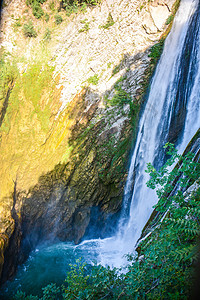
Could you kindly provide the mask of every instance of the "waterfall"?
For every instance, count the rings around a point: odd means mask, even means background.
[[[101,246],[102,247],[101,262],[108,265],[119,266],[123,264],[125,260],[122,255],[134,251],[134,247],[139,239],[141,232],[149,218],[153,210],[152,206],[158,201],[155,191],[150,189],[146,186],[149,176],[145,171],[147,162],[152,162],[157,169],[163,165],[165,156],[163,147],[167,141],[174,142],[180,151],[183,151],[187,144],[200,126],[200,106],[199,102],[200,90],[200,46],[199,25],[198,15],[200,7],[198,0],[182,0],[171,31],[165,42],[163,53],[157,66],[155,74],[152,80],[150,92],[139,124],[139,128],[125,189],[123,207],[117,235],[104,241]],[[129,211],[129,215],[127,217],[127,211]]]
[[[145,172],[147,162],[152,162],[157,169],[163,164],[165,157],[163,147],[167,141],[174,142],[181,153],[200,126],[200,20],[199,16],[200,8],[200,0],[182,0],[170,33],[165,42],[164,49],[153,78],[148,98],[139,123],[139,128],[132,157],[124,195],[124,202],[117,234],[111,238],[103,239],[96,239],[85,241],[78,245],[70,243],[59,243],[48,246],[42,245],[32,252],[25,264],[21,266],[15,279],[5,287],[2,295],[6,295],[4,299],[10,299],[6,296],[22,287],[28,293],[37,292],[38,287],[43,286],[50,282],[54,282],[65,277],[67,266],[81,256],[90,264],[95,258],[100,264],[119,267],[128,262],[124,255],[133,251],[142,231],[152,212],[152,207],[157,201],[156,193],[145,185],[150,176]]]

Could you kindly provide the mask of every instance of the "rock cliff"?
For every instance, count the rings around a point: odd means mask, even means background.
[[[83,12],[79,11],[68,16],[64,10],[58,11],[63,21],[59,25],[55,23],[55,10],[60,7],[60,2],[55,0],[53,10],[49,1],[42,4],[45,15],[49,16],[48,24],[44,18],[36,19],[32,14],[31,8],[26,6],[25,1],[4,1],[2,14],[1,27],[2,82],[1,87],[0,112],[0,158],[1,162],[0,179],[0,272],[3,281],[13,274],[16,266],[41,239],[56,238],[63,240],[71,240],[78,243],[85,233],[89,234],[87,229],[92,223],[99,236],[109,233],[108,222],[113,225],[115,220],[114,216],[120,209],[127,172],[129,153],[134,143],[140,110],[154,68],[162,48],[159,40],[167,35],[178,2],[173,0],[154,1],[132,0],[106,0],[94,7],[85,7]],[[26,37],[25,30],[27,24],[34,26],[37,36]]]

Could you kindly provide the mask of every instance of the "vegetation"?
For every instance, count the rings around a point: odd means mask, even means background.
[[[38,19],[40,19],[44,14],[44,12],[39,3],[35,2],[34,3],[33,5],[32,3],[32,11],[34,16]]]
[[[58,25],[62,23],[63,21],[62,16],[58,14],[57,14],[53,17],[55,17],[55,23]]]
[[[121,77],[116,83],[114,87],[115,88],[115,92],[114,96],[110,99],[107,97],[105,97],[106,103],[110,106],[117,106],[121,108],[125,105],[128,104],[129,104],[130,110],[130,114],[131,120],[133,125],[135,125],[136,118],[137,118],[140,106],[138,102],[132,99],[132,98],[122,87],[122,81],[126,79],[125,77]]]
[[[59,8],[55,6],[55,2],[53,0],[48,4],[49,9],[53,12],[57,11],[59,12],[63,8],[66,12],[67,16],[69,16],[73,13],[77,13],[79,11],[83,11],[87,8],[88,4],[89,6],[93,6],[97,5],[101,3],[101,0],[64,0],[60,1],[60,6]],[[46,22],[48,22],[49,18],[48,14],[44,12],[41,5],[48,0],[26,0],[26,5],[32,8],[32,12],[34,16],[38,19],[42,18],[44,16]],[[56,17],[56,24],[60,24],[62,22],[61,20],[61,16],[57,17]]]
[[[106,29],[107,29],[113,25],[115,24],[113,23],[115,23],[111,14],[112,13],[109,13],[106,24],[102,26],[101,27],[101,28]]]
[[[55,5],[54,1],[51,1],[49,4],[49,9],[52,11],[56,10],[55,9]]]
[[[37,36],[37,32],[35,31],[33,23],[30,21],[28,22],[30,23],[24,24],[23,28],[23,32],[26,38],[27,37],[35,37]]]
[[[38,299],[126,299],[187,299],[191,296],[195,262],[197,258],[196,239],[199,233],[200,209],[199,203],[200,197],[199,179],[200,171],[200,166],[195,160],[193,154],[188,153],[183,156],[179,155],[173,145],[168,143],[165,147],[168,149],[167,154],[169,158],[163,167],[158,171],[150,164],[148,164],[147,172],[152,176],[147,185],[151,188],[156,189],[159,201],[155,208],[160,215],[160,218],[149,237],[140,242],[138,249],[138,256],[134,256],[128,255],[129,264],[126,273],[120,274],[119,270],[101,266],[89,266],[78,261],[76,265],[72,266],[62,287],[58,288],[53,284],[49,285],[43,292],[43,297]],[[185,191],[193,184],[193,191],[187,194]],[[177,162],[176,166],[171,172],[167,169]],[[37,299],[24,296],[16,299]]]
[[[14,62],[12,63],[7,59],[6,54],[2,54],[0,60],[0,117],[1,119],[2,108],[4,104],[5,99],[9,90],[13,84],[13,83],[18,75],[18,72],[16,64]]]
[[[96,5],[101,3],[101,0],[64,0],[62,1],[64,5],[64,6],[71,5],[81,5],[85,3],[85,4],[90,5]]]
[[[119,80],[117,82],[114,87],[115,89],[115,94],[111,99],[107,98],[106,99],[107,104],[111,106],[118,106],[122,107],[125,104],[129,104],[133,101],[132,100],[130,96],[122,87]]]
[[[126,67],[126,61],[128,57],[126,54],[125,54],[120,61],[118,65],[115,65],[112,71],[112,76],[113,76]]]
[[[89,27],[89,21],[88,23],[86,18],[85,20],[79,21],[83,24],[85,25],[79,30],[79,33],[83,32],[87,32],[90,28]]]
[[[66,13],[68,16],[72,14],[73,13],[77,13],[79,10],[84,11],[87,7],[88,5],[93,6],[97,5],[101,3],[101,0],[63,0],[62,2],[62,6],[66,11]]]
[[[45,1],[46,3],[46,0],[26,0],[26,5],[31,7],[32,9],[33,15],[38,19],[40,19],[44,14],[44,12],[41,6],[41,3],[42,5]]]
[[[52,85],[52,75],[54,68],[48,65],[49,64],[44,64],[40,61],[36,62],[38,63],[33,63],[27,70],[22,79],[21,84],[21,88],[23,88],[23,90],[25,98],[29,100],[32,104],[34,108],[33,115],[36,113],[41,125],[41,129],[45,131],[48,130],[49,122],[50,121],[51,109],[49,105],[51,102],[51,93],[49,98],[48,99],[48,104],[44,105],[43,102],[42,97],[44,92],[51,82]],[[51,35],[49,31],[46,31],[47,35]]]
[[[4,120],[0,129],[1,133],[3,131],[8,132],[10,127],[11,119],[12,115],[13,122],[15,113],[23,107],[24,111],[28,108],[28,102],[33,108],[32,112],[29,115],[30,120],[29,121],[33,119],[34,114],[36,114],[42,130],[46,130],[48,129],[51,112],[50,104],[52,99],[52,95],[50,92],[48,99],[48,104],[45,104],[43,98],[46,90],[52,80],[52,75],[54,68],[49,66],[45,64],[40,61],[35,62],[31,64],[23,75],[24,76],[19,76],[19,72],[15,63],[13,61],[12,63],[2,58],[1,63],[1,72],[0,99],[0,103],[3,103],[7,93],[13,82],[15,82],[15,84],[9,98],[9,105],[6,112]],[[45,35],[47,41],[50,37],[50,32],[48,28]],[[25,99],[20,98],[20,89],[23,92]]]
[[[97,85],[99,80],[99,78],[97,74],[96,74],[93,76],[89,77],[87,81],[88,81],[88,83],[95,85]]]
[[[50,284],[46,286],[46,287],[42,289],[43,295],[41,298],[39,298],[36,296],[31,296],[33,295],[28,296],[23,292],[22,291],[18,291],[15,297],[16,300],[21,300],[25,299],[30,300],[39,300],[37,299],[46,300],[56,300],[61,298],[61,289],[54,284]]]
[[[112,76],[113,75],[117,74],[120,70],[121,68],[121,64],[117,65],[116,65],[113,70],[112,72]]]
[[[48,22],[50,17],[49,16],[47,13],[44,15],[44,19],[47,23]]]
[[[173,21],[174,17],[174,15],[170,15],[167,19],[165,24],[168,25]]]
[[[160,41],[153,46],[152,45],[151,51],[149,55],[150,58],[151,56],[152,62],[154,65],[157,62],[161,55],[163,50],[164,44],[164,39],[162,38],[161,37]]]
[[[51,38],[51,30],[50,32],[49,28],[47,28],[44,35],[43,40],[45,41],[49,41]]]
[[[15,30],[20,27],[22,26],[21,21],[21,17],[15,19],[15,24],[14,22],[13,26]]]

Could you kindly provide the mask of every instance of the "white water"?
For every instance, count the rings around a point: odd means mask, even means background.
[[[192,64],[190,64],[190,68],[195,68],[195,79],[191,89],[188,103],[187,108],[187,112],[184,131],[183,137],[181,142],[179,146],[179,150],[181,154],[183,152],[192,136],[194,136],[194,135],[200,126],[200,31],[198,31],[194,45],[192,51],[196,54],[195,59],[196,57],[195,66],[192,66]]]
[[[191,16],[193,15],[197,7],[198,1],[186,0],[182,0],[171,31],[165,42],[163,53],[159,62],[152,82],[148,100],[139,124],[139,130],[132,158],[126,185],[124,199],[124,207],[119,225],[119,229],[117,235],[109,239],[102,240],[100,244],[100,250],[99,259],[103,265],[120,266],[124,264],[126,260],[123,256],[128,253],[133,251],[141,232],[149,218],[153,210],[152,206],[156,204],[157,198],[155,191],[147,188],[146,183],[150,177],[145,171],[147,162],[153,163],[156,158],[160,166],[163,158],[162,151],[163,147],[167,141],[169,127],[172,115],[173,104],[176,94],[177,82],[177,76],[182,62],[181,55],[185,40]],[[179,145],[180,151],[184,149],[200,125],[200,107],[199,103],[200,89],[200,66],[199,61],[200,51],[198,51],[198,67],[196,79],[188,102],[185,129],[182,141]],[[132,193],[128,222],[125,222],[125,213],[130,202],[128,196]],[[134,189],[131,191],[134,179]]]
[[[4,290],[0,297],[5,294],[4,299],[10,299],[6,296],[10,293],[15,293],[20,287],[28,293],[37,292],[40,285],[44,286],[50,282],[62,280],[70,263],[74,263],[75,259],[81,256],[90,264],[95,258],[98,263],[118,267],[123,266],[126,262],[125,254],[134,251],[135,246],[148,219],[152,211],[152,206],[158,201],[155,192],[146,187],[146,183],[149,177],[145,171],[147,162],[156,162],[163,163],[162,147],[166,142],[167,138],[177,91],[178,81],[181,75],[180,69],[183,62],[181,56],[190,20],[198,4],[198,0],[182,0],[170,34],[166,40],[164,50],[152,81],[150,93],[142,116],[139,125],[139,130],[131,162],[127,181],[125,189],[124,204],[117,234],[112,238],[83,241],[80,245],[76,245],[69,243],[61,243],[48,246],[43,245],[31,253],[30,257],[24,265],[20,267],[14,281],[6,285]],[[191,76],[187,75],[188,80],[187,87],[187,108],[185,125],[182,139],[179,144],[179,151],[183,151],[192,137],[200,126],[200,36],[198,31],[193,48],[194,55],[193,55],[189,65],[188,70],[193,69],[194,81],[190,80]],[[125,213],[129,210],[129,216]],[[132,189],[134,179],[134,189]],[[191,64],[195,61],[195,65]],[[129,204],[131,200],[130,209]]]

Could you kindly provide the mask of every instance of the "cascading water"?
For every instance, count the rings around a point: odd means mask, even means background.
[[[200,43],[198,14],[199,10],[199,1],[182,0],[181,4],[171,31],[165,42],[164,50],[153,78],[149,95],[144,111],[139,124],[139,129],[130,167],[125,189],[124,204],[120,221],[117,235],[110,239],[105,240],[105,244],[102,245],[103,251],[102,260],[103,264],[111,264],[115,266],[121,266],[125,261],[122,255],[133,251],[142,231],[152,212],[152,207],[157,201],[157,197],[155,192],[146,186],[149,176],[145,171],[147,162],[153,163],[156,168],[162,166],[165,157],[163,147],[167,141],[175,142],[178,148],[183,151],[192,137],[200,126],[200,106],[199,102],[200,86]],[[129,209],[129,216],[125,215]]]
[[[136,243],[140,236],[141,232],[149,217],[152,211],[152,206],[156,203],[157,199],[155,192],[146,187],[146,183],[149,177],[147,173],[145,173],[146,163],[151,162],[158,168],[162,165],[164,158],[163,146],[168,141],[175,142],[181,152],[182,152],[200,125],[200,106],[199,102],[200,90],[200,22],[198,18],[200,8],[200,4],[198,0],[182,0],[170,34],[166,40],[163,52],[152,81],[148,99],[139,124],[139,129],[132,158],[125,190],[124,200],[124,204],[116,236],[110,238],[86,241],[76,246],[69,243],[60,243],[49,246],[42,245],[32,253],[26,263],[20,267],[17,275],[14,281],[6,285],[3,293],[5,297],[21,287],[24,290],[28,293],[32,293],[38,290],[39,286],[44,286],[50,282],[55,281],[59,282],[59,275],[64,278],[68,263],[73,263],[77,257],[83,256],[87,262],[91,263],[93,259],[104,265],[119,266],[123,265],[126,260],[123,255],[133,251]],[[39,280],[35,281],[36,276]]]

